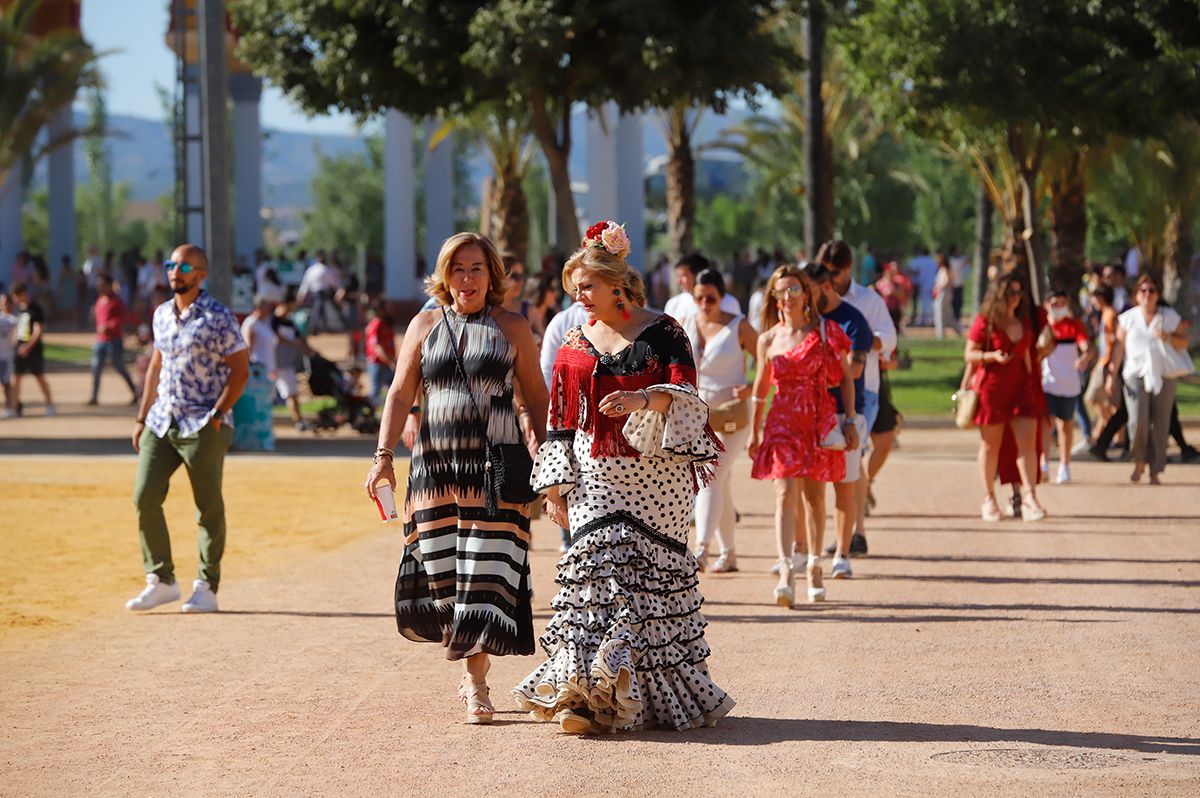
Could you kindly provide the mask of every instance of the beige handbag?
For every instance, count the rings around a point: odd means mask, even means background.
[[[974,417],[978,408],[979,400],[979,393],[973,386],[974,378],[980,366],[973,364],[967,364],[964,369],[963,375],[957,392],[953,394],[951,398],[955,405],[955,423],[957,428],[965,430],[975,427]],[[986,355],[991,339],[991,325],[989,321],[986,328],[985,339],[983,351]]]
[[[748,426],[751,420],[750,407],[747,400],[734,398],[715,406],[710,407],[709,418],[710,427],[716,432],[727,434],[736,432]]]

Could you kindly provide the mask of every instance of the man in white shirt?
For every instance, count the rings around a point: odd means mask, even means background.
[[[664,313],[674,318],[682,324],[688,318],[697,313],[697,307],[692,293],[698,274],[713,267],[709,260],[697,252],[693,252],[683,257],[674,267],[677,284],[680,292],[666,302]],[[722,311],[741,316],[740,302],[728,291],[722,298],[720,305]]]
[[[866,319],[874,337],[873,345],[864,365],[863,376],[864,401],[863,410],[868,432],[873,428],[879,413],[880,369],[881,357],[890,357],[897,344],[897,331],[884,301],[874,290],[867,288],[853,280],[853,254],[843,242],[835,242],[833,249],[844,248],[833,277],[834,290]],[[857,519],[850,544],[850,554],[866,555],[867,547],[864,526],[866,505],[870,476],[863,467],[855,494]]]
[[[342,277],[339,270],[324,264],[323,252],[318,252],[318,257],[306,270],[300,284],[297,298],[300,304],[312,307],[308,331],[310,335],[327,328],[325,316],[327,306],[337,313],[334,298],[341,286]]]

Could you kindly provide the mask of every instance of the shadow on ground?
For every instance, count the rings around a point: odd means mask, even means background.
[[[638,734],[637,739],[654,742],[729,745],[755,745],[795,741],[842,742],[882,742],[1015,743],[1158,754],[1200,755],[1200,739],[1159,736],[1144,736],[1102,732],[1081,732],[1032,728],[1014,729],[967,725],[879,721],[780,719],[735,716],[722,719],[715,728],[693,731],[682,737],[676,732],[656,730]],[[596,735],[595,740],[625,740],[625,735]]]

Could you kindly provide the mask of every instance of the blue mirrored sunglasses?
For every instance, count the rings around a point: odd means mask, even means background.
[[[163,268],[167,271],[177,270],[181,273],[186,275],[193,271],[193,266],[187,262],[178,263],[168,260],[163,263]]]

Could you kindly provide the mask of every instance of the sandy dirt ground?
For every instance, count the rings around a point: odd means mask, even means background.
[[[390,611],[401,541],[396,528],[380,525],[360,490],[371,444],[356,439],[325,441],[331,452],[365,452],[354,458],[230,455],[226,479],[230,533],[218,616],[183,616],[171,605],[141,616],[122,609],[142,583],[131,500],[134,456],[117,452],[128,418],[89,417],[63,398],[64,419],[27,419],[0,430],[0,526],[6,554],[0,564],[0,795],[465,795],[469,794],[778,795],[1197,795],[1200,786],[1200,467],[1169,465],[1163,487],[1128,484],[1126,464],[1078,463],[1075,485],[1043,489],[1050,517],[1036,524],[979,522],[972,435],[948,430],[910,429],[876,488],[880,510],[870,520],[871,557],[856,560],[853,580],[830,582],[828,603],[789,610],[771,605],[772,490],[738,467],[740,573],[702,576],[713,676],[739,704],[713,729],[575,738],[514,710],[506,692],[541,661],[536,657],[496,659],[489,680],[501,712],[491,727],[467,726],[454,696],[459,670],[436,648],[399,639]],[[178,473],[167,504],[181,581],[195,568],[195,531],[186,476]],[[558,534],[545,519],[534,522],[535,623],[548,622]]]

